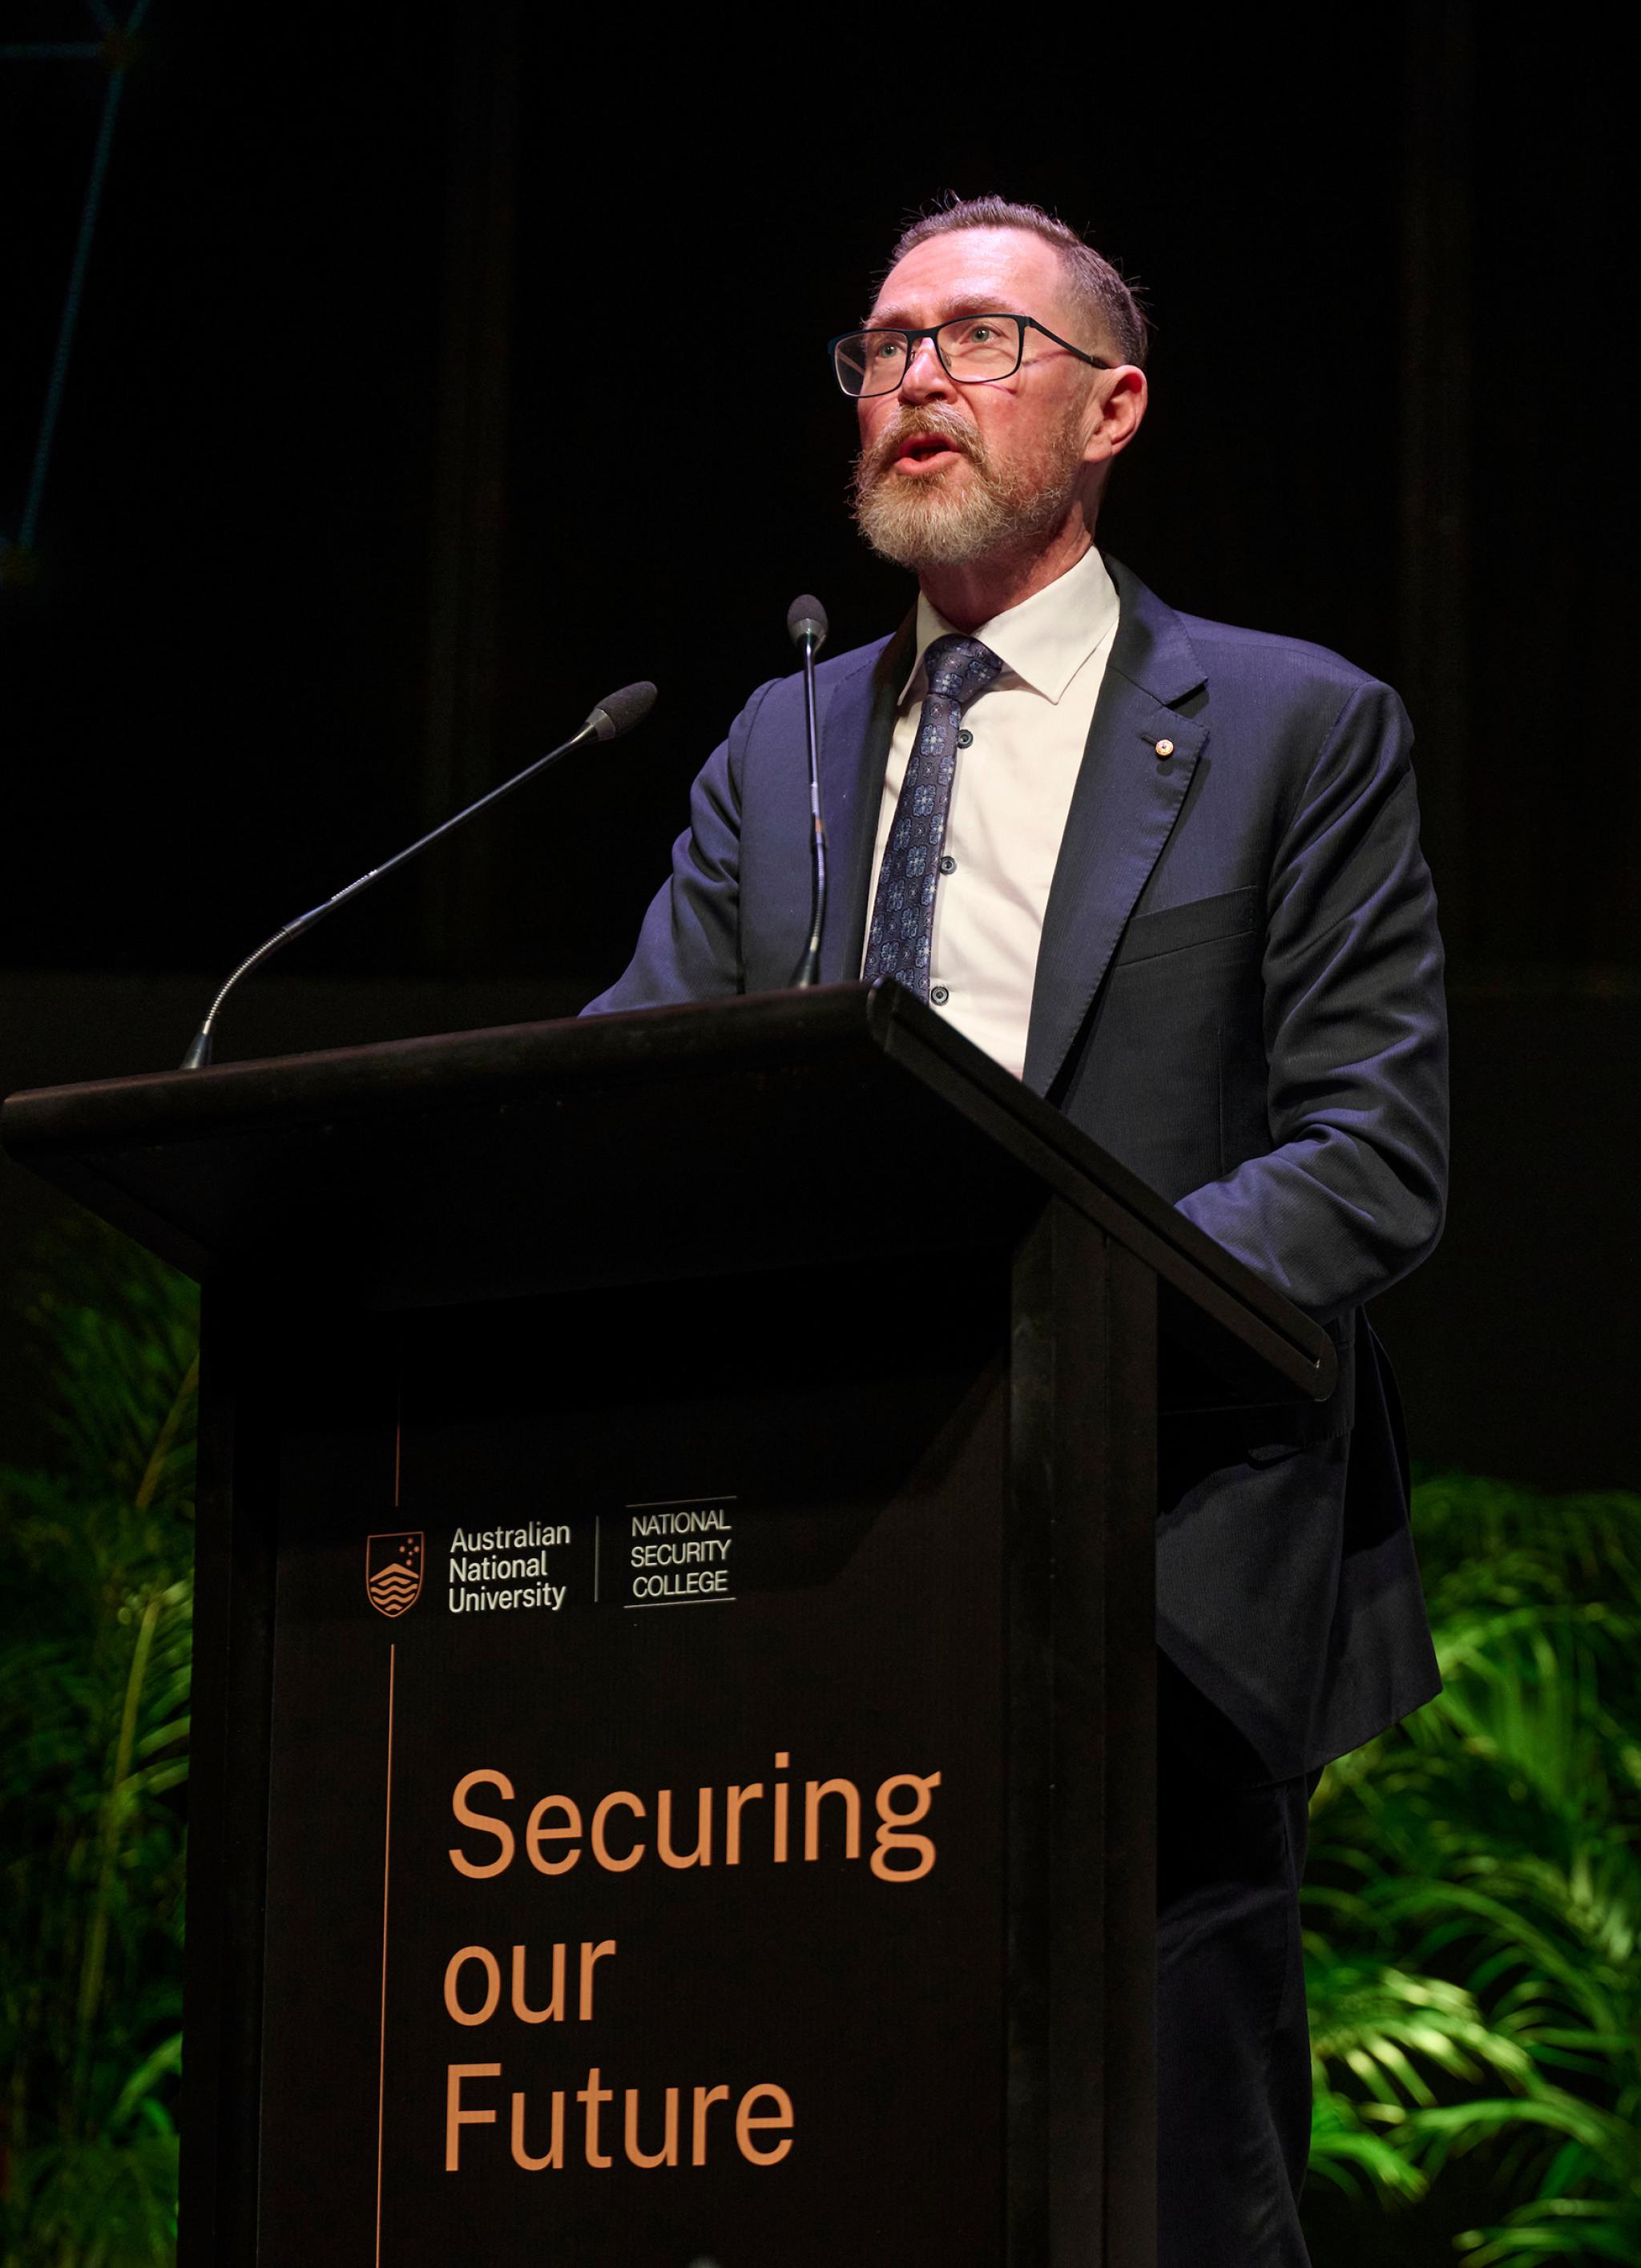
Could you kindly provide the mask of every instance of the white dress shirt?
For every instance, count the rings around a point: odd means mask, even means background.
[[[1041,926],[1067,816],[1120,611],[1115,587],[1093,546],[1073,568],[1032,598],[980,625],[972,634],[1002,659],[1004,670],[964,712],[935,906],[931,961],[931,1004],[1017,1078],[1022,1072]],[[872,899],[927,688],[923,658],[931,642],[953,630],[921,593],[917,604],[915,662],[902,691],[884,784],[871,883]]]

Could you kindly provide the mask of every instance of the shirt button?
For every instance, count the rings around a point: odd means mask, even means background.
[[[957,862],[953,855],[947,854],[941,857],[938,862],[938,871],[945,875],[955,871]]]
[[[971,731],[965,728],[960,730],[957,735],[957,745],[960,749],[967,749],[972,745],[974,737]]]
[[[950,998],[948,988],[944,985],[938,984],[932,987],[930,997],[932,1003],[937,1005],[945,1005]]]

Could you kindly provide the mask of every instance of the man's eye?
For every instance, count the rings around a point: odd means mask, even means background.
[[[887,361],[898,358],[904,353],[905,342],[897,335],[885,334],[873,345],[873,356],[879,361]]]

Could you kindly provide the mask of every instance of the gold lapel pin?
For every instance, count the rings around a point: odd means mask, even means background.
[[[1155,745],[1155,753],[1158,758],[1166,759],[1173,755],[1174,748],[1174,743],[1170,739],[1161,739]]]

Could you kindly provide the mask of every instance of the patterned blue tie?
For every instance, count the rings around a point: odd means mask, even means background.
[[[863,973],[865,981],[890,976],[926,1002],[929,997],[931,938],[941,856],[956,764],[959,733],[965,707],[990,685],[1004,666],[1001,658],[974,637],[951,633],[931,642],[924,656],[928,688],[879,872]]]

